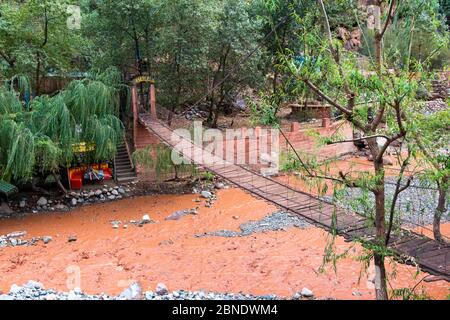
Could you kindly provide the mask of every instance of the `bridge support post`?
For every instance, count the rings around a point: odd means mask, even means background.
[[[134,146],[135,148],[137,144],[137,140],[138,120],[138,114],[137,95],[137,91],[136,86],[133,86],[132,89],[131,94],[132,102],[131,100],[132,105],[133,119],[133,140]]]
[[[157,120],[156,104],[155,85],[152,83],[151,82],[149,92],[150,90],[150,112],[152,120]]]

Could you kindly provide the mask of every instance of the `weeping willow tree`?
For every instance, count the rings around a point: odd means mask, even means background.
[[[117,147],[123,136],[123,126],[118,117],[119,103],[119,94],[122,87],[122,79],[119,72],[109,69],[104,73],[96,74],[90,78],[71,82],[66,89],[51,97],[46,95],[37,97],[30,103],[29,108],[23,105],[20,99],[20,92],[16,91],[14,85],[0,87],[0,179],[7,181],[33,181],[32,177],[45,177],[52,173],[62,190],[64,189],[57,175],[61,167],[66,167],[77,161],[73,146],[83,143],[95,146],[90,157],[95,161],[111,160],[117,152]]]
[[[172,149],[164,145],[160,144],[154,146],[150,145],[145,148],[138,150],[133,153],[133,160],[135,164],[143,166],[146,169],[155,171],[158,181],[180,181],[181,175],[185,174],[194,175],[196,172],[196,166],[185,160],[180,158],[181,161],[174,162],[172,156]],[[173,178],[166,180],[163,178],[170,174],[174,174]]]

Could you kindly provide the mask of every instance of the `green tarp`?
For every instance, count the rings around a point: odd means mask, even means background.
[[[15,186],[9,183],[0,180],[0,194],[4,194],[4,195],[8,196],[14,193],[18,192],[18,188]]]

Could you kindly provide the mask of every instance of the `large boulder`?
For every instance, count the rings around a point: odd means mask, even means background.
[[[42,197],[37,201],[37,205],[40,206],[44,206],[48,204],[48,200],[44,197]]]

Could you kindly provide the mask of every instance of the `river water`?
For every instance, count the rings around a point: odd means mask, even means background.
[[[42,215],[35,215],[0,221],[0,235],[16,231],[27,231],[27,238],[45,236],[54,238],[50,243],[27,247],[9,247],[0,249],[0,290],[7,292],[13,283],[21,285],[30,280],[40,281],[45,287],[67,292],[77,286],[89,294],[106,293],[112,295],[118,294],[132,282],[139,281],[145,290],[154,290],[157,283],[164,282],[170,290],[201,290],[223,292],[241,292],[261,295],[274,294],[288,298],[306,286],[319,298],[356,299],[374,299],[373,283],[367,280],[373,278],[373,269],[369,268],[368,275],[362,275],[359,281],[362,264],[356,259],[362,252],[361,246],[344,242],[342,238],[336,238],[336,251],[340,253],[349,250],[349,256],[337,262],[336,272],[328,265],[323,273],[319,271],[329,235],[324,231],[315,227],[301,228],[294,227],[286,230],[252,234],[244,237],[225,238],[219,237],[195,237],[195,235],[224,229],[238,231],[241,224],[253,220],[259,220],[278,209],[237,189],[227,189],[218,192],[218,200],[210,209],[194,201],[198,195],[163,195],[147,196],[82,207],[67,213],[54,213]],[[415,276],[416,268],[391,263],[387,268],[397,274],[390,282],[394,288],[411,287],[427,274]],[[449,292],[449,285],[444,280],[430,283],[423,283],[417,287],[423,289],[435,299],[446,299]],[[187,215],[178,220],[164,220],[168,216],[178,210],[191,209],[199,206],[198,215]],[[147,213],[155,223],[139,227],[128,222],[139,219]],[[114,229],[111,224],[114,219],[122,222],[118,229]],[[76,236],[77,241],[68,243],[68,236]],[[126,222],[129,228],[122,228]]]

